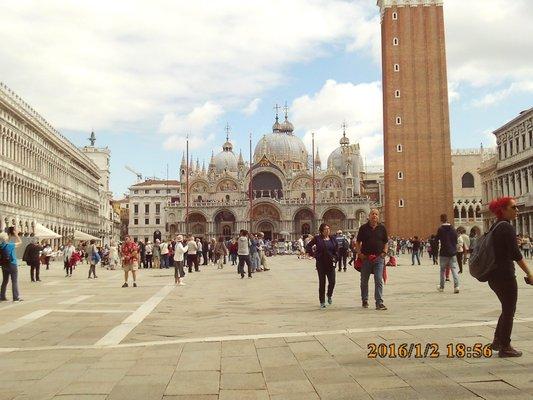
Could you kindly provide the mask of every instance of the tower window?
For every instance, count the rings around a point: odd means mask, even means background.
[[[397,125],[401,125],[402,123],[401,117],[397,116],[399,117],[396,117],[396,123]]]
[[[392,18],[393,20],[397,20],[398,18],[398,16],[397,12],[393,12],[392,14]]]
[[[395,98],[400,98],[400,90],[396,90],[395,93]]]
[[[403,152],[403,148],[402,144],[397,144],[397,148],[396,146],[397,152]]]
[[[395,37],[394,39],[393,37],[393,44],[394,46],[398,46],[399,44],[399,39]]]
[[[400,65],[398,64],[394,64],[394,70],[395,72],[399,72],[400,70]]]
[[[403,180],[404,176],[404,175],[402,171],[398,171],[397,176],[397,177],[399,180]]]
[[[405,203],[403,199],[399,199],[398,206],[401,208],[403,208]]]

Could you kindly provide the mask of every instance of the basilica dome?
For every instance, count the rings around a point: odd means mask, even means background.
[[[328,157],[327,164],[328,169],[333,169],[340,173],[345,173],[349,172],[352,176],[357,177],[362,169],[363,166],[360,154],[359,144],[350,145],[349,139],[344,132],[342,139],[340,139],[340,147],[336,148]]]
[[[292,125],[286,118],[284,122],[280,124],[276,116],[276,121],[273,127],[273,132],[264,135],[258,142],[255,148],[254,157],[254,162],[259,162],[264,155],[273,162],[283,163],[285,165],[296,165],[300,168],[307,168],[308,154],[304,144],[300,138],[292,134],[294,129]]]
[[[223,146],[223,151],[217,154],[212,157],[211,163],[216,169],[219,172],[226,170],[230,172],[238,172],[238,157],[234,154],[233,149],[233,145],[227,140]]]

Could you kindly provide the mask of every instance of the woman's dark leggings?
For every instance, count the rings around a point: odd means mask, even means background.
[[[328,281],[327,298],[332,297],[335,285],[335,266],[333,265],[327,266],[323,266],[317,263],[317,270],[319,281],[319,299],[320,303],[325,303],[325,295],[326,277]]]
[[[497,295],[502,307],[502,312],[499,318],[495,333],[495,338],[498,338],[503,348],[504,347],[510,345],[511,339],[511,334],[513,326],[513,321],[516,308],[518,290],[516,278],[508,279],[495,278],[488,281],[489,286]]]

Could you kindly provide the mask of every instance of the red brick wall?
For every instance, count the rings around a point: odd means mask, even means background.
[[[382,22],[382,43],[385,171],[385,217],[389,234],[406,237],[416,235],[424,237],[436,232],[440,214],[445,213],[453,220],[453,197],[446,64],[443,12],[442,6],[427,6],[386,8]],[[403,171],[404,180],[397,180],[397,171]],[[393,64],[400,64],[400,72],[394,72]],[[399,46],[393,46],[393,37],[399,38]],[[396,116],[402,117],[402,125],[396,125]],[[404,199],[405,204],[403,208],[398,207],[399,199]],[[398,153],[396,147],[400,143],[404,152]],[[398,20],[392,20],[392,12],[397,12]],[[395,90],[400,90],[400,98],[395,98]]]

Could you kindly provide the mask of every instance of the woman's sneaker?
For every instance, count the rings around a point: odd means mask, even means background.
[[[379,304],[376,306],[376,310],[387,310],[387,307],[383,304]]]
[[[326,307],[326,303],[321,303],[320,306],[321,309],[326,309],[327,305]]]
[[[122,286],[122,288],[124,288],[128,287],[128,283],[125,282]]]
[[[328,297],[328,304],[331,305],[332,303],[332,297]]]

